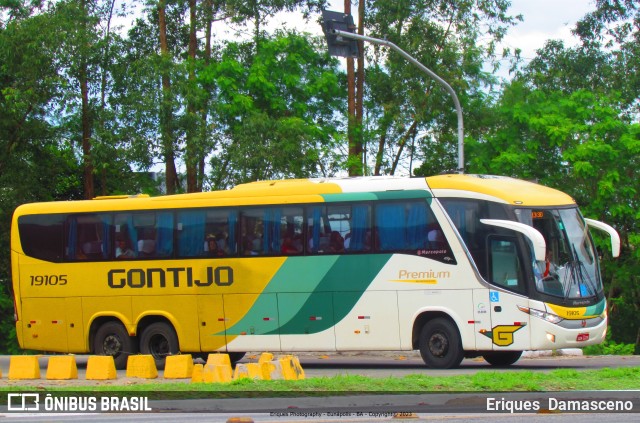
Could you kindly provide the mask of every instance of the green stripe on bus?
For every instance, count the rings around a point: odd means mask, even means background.
[[[364,192],[355,192],[353,193],[348,193],[326,194],[321,194],[325,201],[326,202],[339,202],[362,201],[372,201],[378,199],[374,193]]]
[[[432,197],[431,193],[426,190],[395,190],[393,191],[365,192],[346,193],[328,194],[321,194],[325,201],[326,202],[339,202],[362,201],[389,200],[423,199],[431,199]]]
[[[588,316],[598,316],[603,313],[604,310],[606,305],[606,300],[602,299],[599,303],[588,307],[587,308],[584,315]]]
[[[278,334],[304,334],[315,333],[328,329],[344,318],[353,307],[391,256],[389,253],[376,255],[364,255],[324,256],[289,258],[278,271],[251,308],[242,319],[225,332],[229,335],[239,335],[246,327],[255,326],[255,335]],[[272,314],[276,296],[277,301],[279,329],[261,331],[256,323],[261,321],[264,315]]]
[[[340,321],[349,313],[377,275],[390,258],[391,254],[381,254],[377,255],[341,255],[334,265],[303,304],[297,304],[292,308],[297,312],[287,321],[281,319],[279,333],[283,335],[288,334],[302,334],[317,333],[330,328]],[[290,307],[290,303],[282,304],[281,310]]]

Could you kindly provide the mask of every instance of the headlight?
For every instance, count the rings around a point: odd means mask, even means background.
[[[549,313],[539,310],[521,306],[518,306],[518,309],[524,312],[541,319],[547,321],[551,323],[558,324],[564,319],[554,314]]]

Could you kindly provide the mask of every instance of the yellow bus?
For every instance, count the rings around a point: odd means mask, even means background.
[[[493,365],[509,365],[518,360],[522,351],[585,346],[603,341],[607,327],[606,305],[597,255],[587,228],[591,226],[610,233],[614,257],[619,253],[619,238],[611,226],[582,217],[573,199],[561,192],[517,179],[480,175],[447,175],[424,178],[376,177],[269,181],[244,184],[225,191],[152,197],[142,195],[100,198],[94,200],[24,204],[13,215],[11,238],[12,276],[17,336],[21,348],[40,351],[113,355],[118,368],[124,368],[129,354],[152,354],[160,367],[167,354],[229,352],[235,361],[247,351],[328,351],[419,350],[428,367],[456,368],[464,357],[482,356]]]

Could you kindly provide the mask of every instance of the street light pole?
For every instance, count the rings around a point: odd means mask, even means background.
[[[464,173],[464,133],[462,107],[458,98],[454,90],[447,82],[396,45],[389,41],[366,36],[342,30],[335,28],[335,20],[329,24],[326,15],[323,27],[329,43],[331,53],[331,43],[344,46],[348,44],[343,38],[365,41],[389,47],[397,52],[406,59],[441,84],[453,99],[457,114],[458,126],[458,173]],[[339,12],[330,12],[333,19]],[[349,19],[353,22],[351,16],[342,14]],[[331,34],[331,41],[329,36]]]

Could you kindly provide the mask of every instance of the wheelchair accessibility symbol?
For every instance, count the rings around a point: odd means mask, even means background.
[[[499,292],[492,291],[491,293],[490,291],[490,301],[493,302],[499,302],[500,300],[499,296]]]

